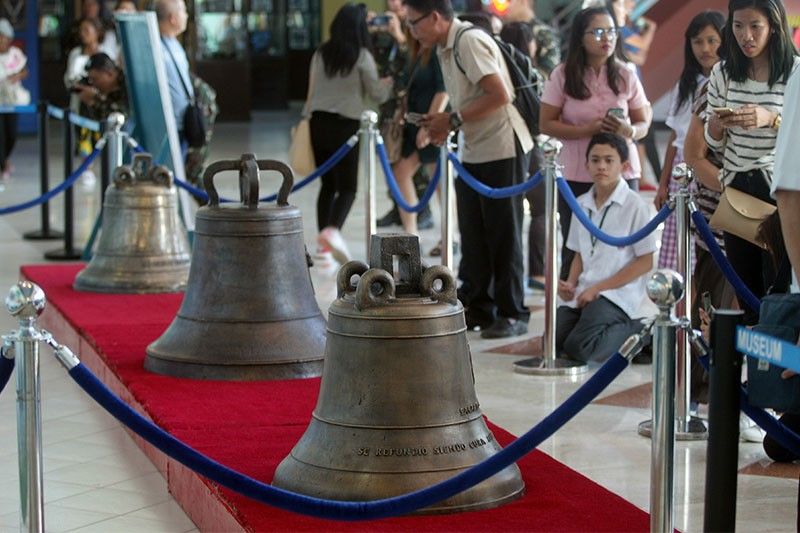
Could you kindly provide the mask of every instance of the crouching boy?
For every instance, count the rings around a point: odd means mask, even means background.
[[[573,214],[566,247],[575,252],[567,280],[558,283],[558,295],[566,303],[557,309],[556,345],[559,356],[583,362],[602,362],[616,352],[629,335],[642,329],[640,322],[634,319],[645,293],[645,276],[652,268],[656,242],[652,234],[632,245],[617,247],[605,244],[589,233]],[[611,236],[628,236],[641,229],[650,219],[649,207],[637,193],[631,189],[621,175],[628,162],[628,146],[620,136],[608,133],[600,133],[593,136],[588,145],[586,166],[593,181],[592,189],[578,198],[578,203],[595,225]]]

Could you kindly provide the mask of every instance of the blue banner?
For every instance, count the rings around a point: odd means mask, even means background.
[[[780,367],[793,370],[800,373],[800,346],[742,326],[737,326],[736,349],[744,354],[763,360]]]

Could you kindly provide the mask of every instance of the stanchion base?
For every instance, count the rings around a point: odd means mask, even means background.
[[[23,238],[27,240],[54,240],[63,239],[63,233],[55,230],[50,230],[46,231],[42,230],[35,230],[23,234]]]
[[[514,363],[514,371],[522,374],[546,376],[573,376],[581,374],[588,370],[588,365],[575,361],[563,359],[547,360],[542,357],[535,357],[518,361]]]
[[[79,249],[75,249],[69,250],[62,248],[63,249],[52,250],[45,253],[44,256],[47,259],[57,261],[68,261],[77,260],[81,259],[83,250]]]
[[[678,425],[676,420],[676,426],[675,437],[677,441],[693,441],[706,440],[708,437],[708,431],[704,422],[699,418],[695,417],[691,417],[688,426],[688,431],[680,431],[677,429]],[[639,435],[649,438],[652,438],[652,420],[647,420],[639,424],[637,431]]]

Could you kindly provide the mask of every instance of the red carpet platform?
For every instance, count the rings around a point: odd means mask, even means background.
[[[144,348],[167,328],[180,304],[183,294],[149,295],[109,295],[73,292],[71,285],[81,265],[23,266],[22,275],[40,285],[47,293],[48,305],[41,324],[78,352],[84,362],[129,403],[178,438],[220,462],[261,480],[271,481],[275,469],[304,432],[317,398],[319,379],[240,383],[179,379],[151,374],[143,369]],[[629,503],[541,452],[533,452],[519,463],[526,485],[526,496],[501,508],[450,515],[394,518],[379,521],[348,523],[323,521],[270,508],[217,486],[136,439],[165,477],[172,494],[202,531],[635,531],[648,530],[649,516]],[[509,433],[494,425],[490,427],[502,445],[514,438]]]

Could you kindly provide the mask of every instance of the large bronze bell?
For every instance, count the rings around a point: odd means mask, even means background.
[[[220,161],[208,166],[203,178],[210,203],[198,210],[189,282],[184,299],[175,319],[163,335],[148,347],[145,368],[154,372],[182,377],[231,380],[282,379],[318,376],[321,371],[325,340],[325,322],[314,297],[303,238],[303,229],[300,211],[286,202],[293,183],[292,170],[278,161],[258,160],[251,154],[244,154],[240,161]],[[241,203],[221,205],[213,180],[217,172],[238,170]],[[259,170],[279,171],[284,177],[276,205],[259,205]]]
[[[185,230],[178,216],[176,191],[170,171],[166,167],[153,165],[150,154],[135,154],[132,166],[120,166],[115,170],[112,183],[105,192],[102,231],[96,251],[87,267],[77,275],[74,284],[75,290],[118,293],[152,293],[181,291],[185,289],[190,267],[190,249]]]
[[[463,309],[457,298],[453,274],[442,265],[421,269],[418,237],[407,235],[373,235],[369,257],[373,268],[355,260],[344,265],[337,276],[338,298],[330,307],[325,365],[317,404],[305,434],[278,467],[272,485],[312,496],[340,500],[366,501],[394,496],[420,489],[451,477],[489,457],[501,448],[485,423],[476,395]],[[524,486],[519,469],[514,464],[476,486],[426,509],[421,513],[443,513],[499,506],[524,494]],[[399,270],[393,277],[393,263],[397,262]],[[351,280],[360,275],[356,286]]]

